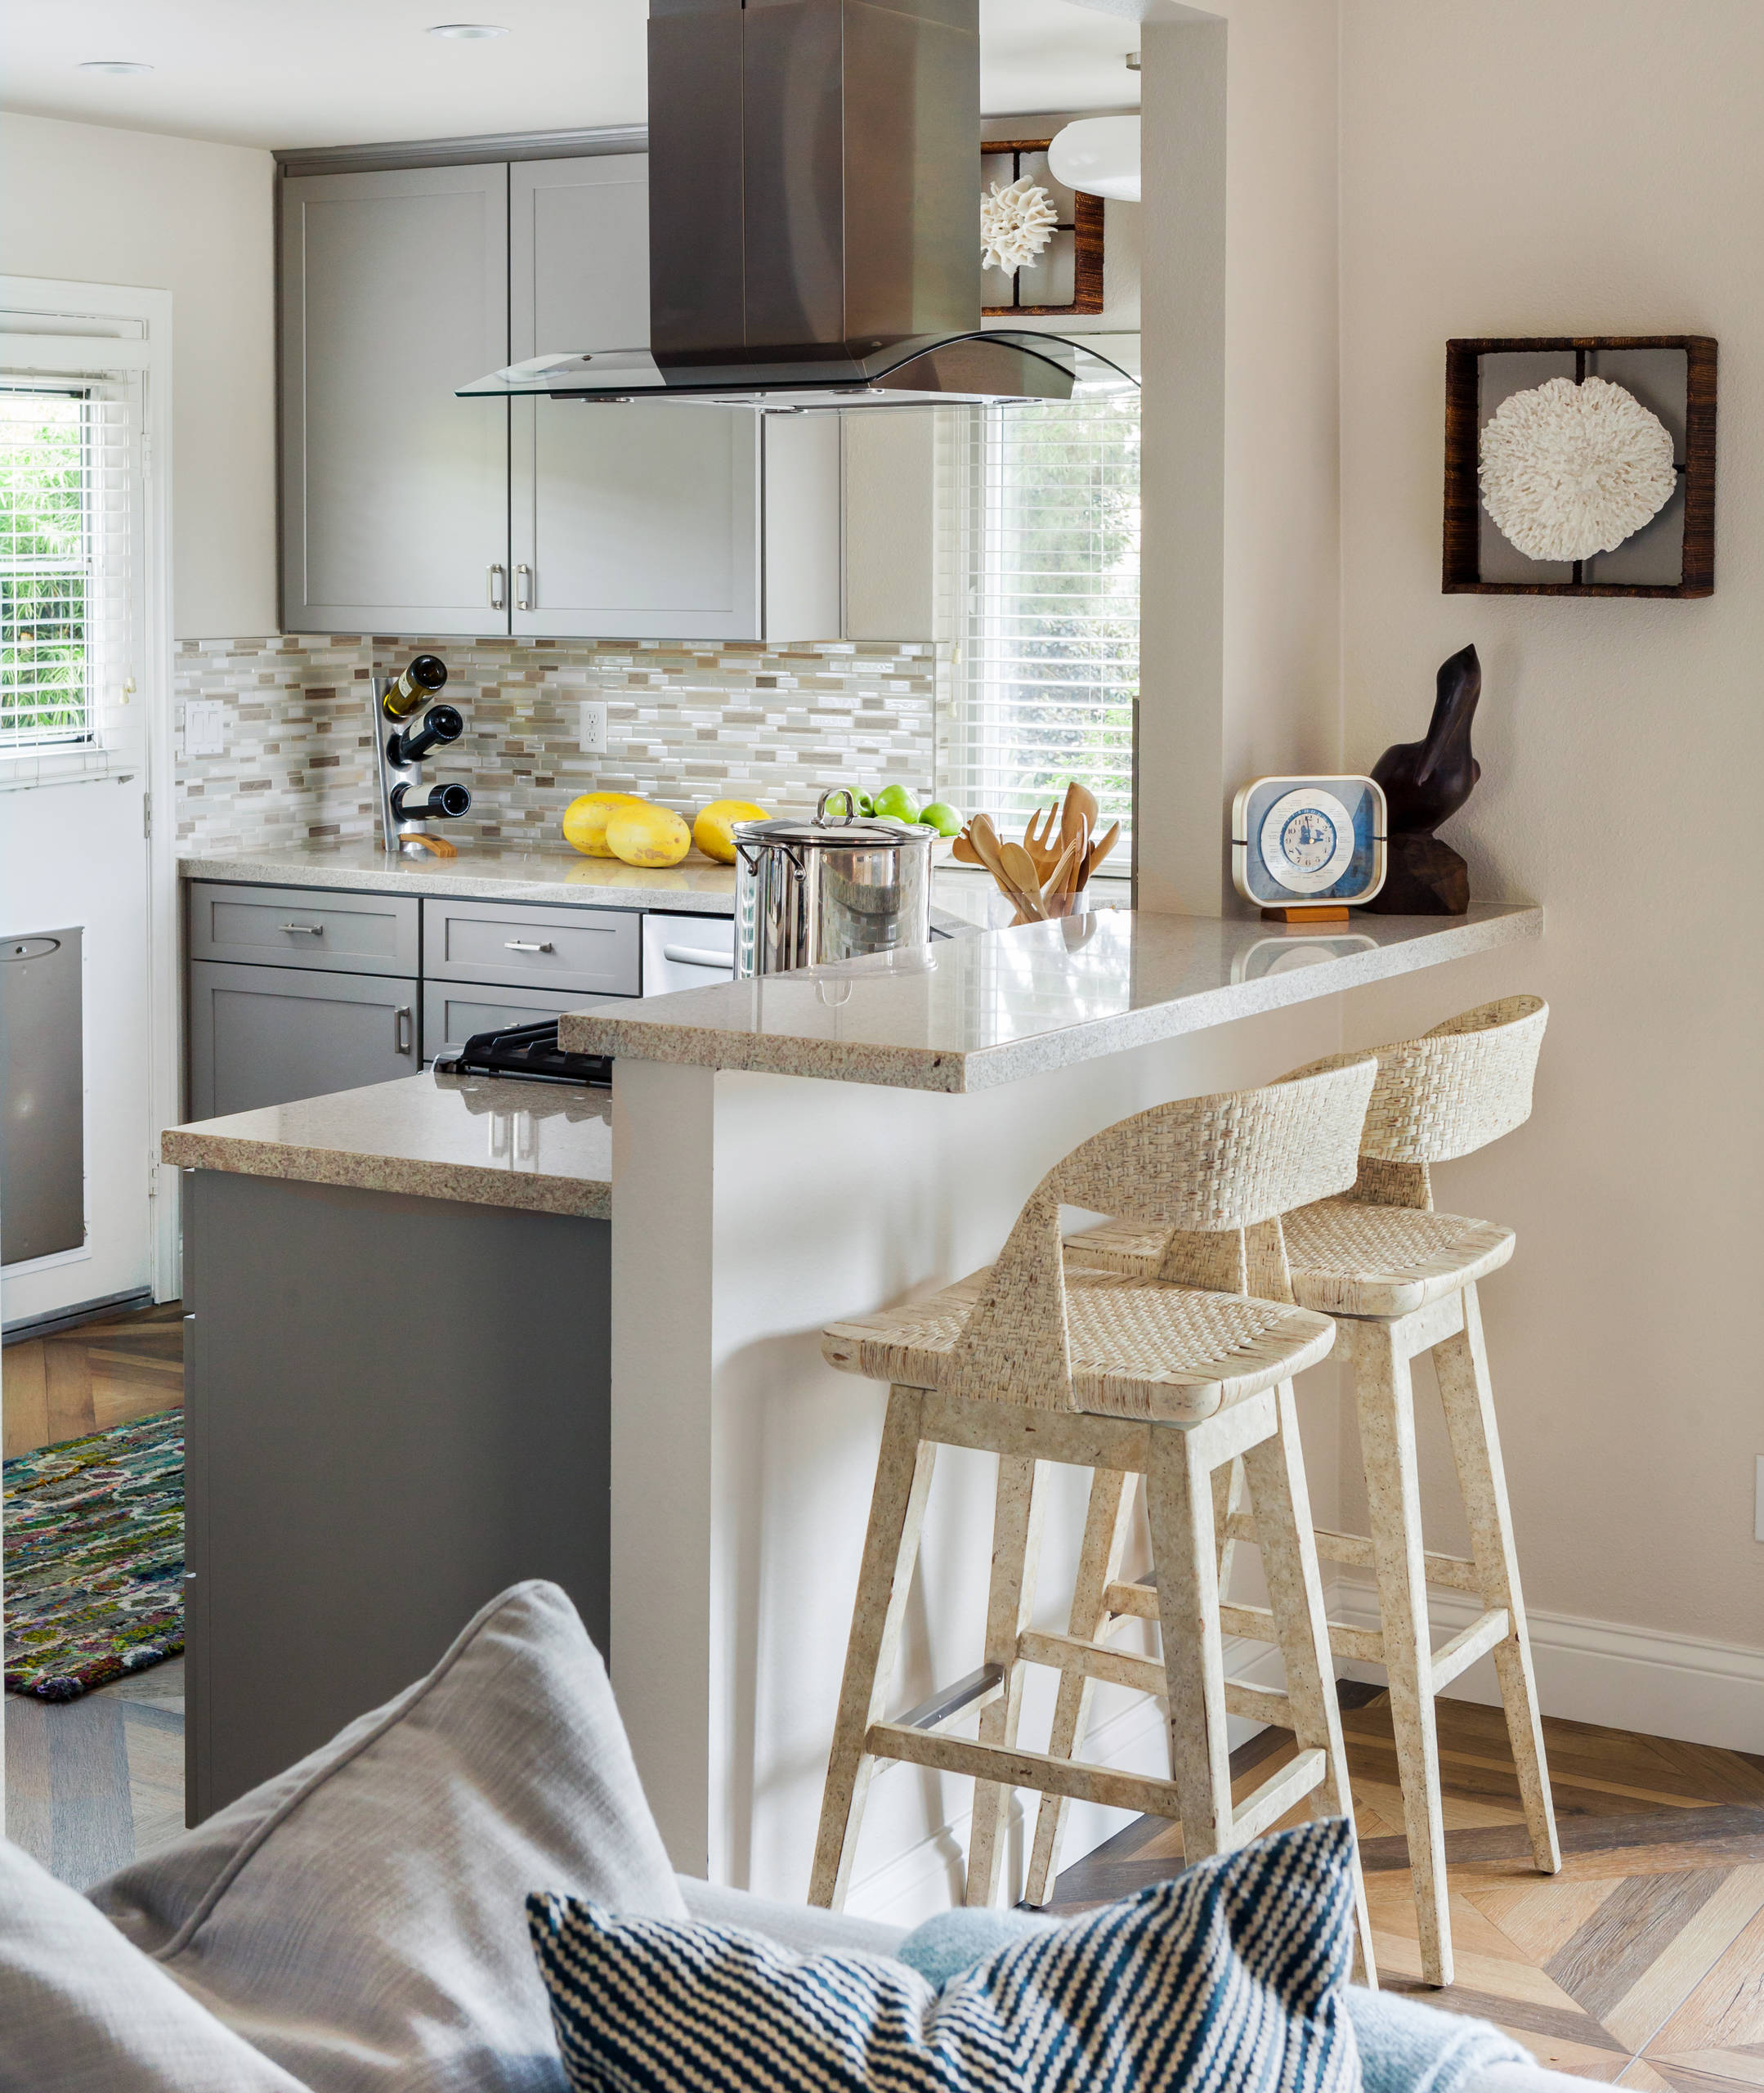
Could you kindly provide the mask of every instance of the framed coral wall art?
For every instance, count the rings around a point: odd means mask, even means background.
[[[1443,590],[1450,593],[1623,597],[1704,597],[1713,594],[1717,341],[1706,336],[1458,338],[1447,343]]]
[[[1012,270],[987,267],[983,272],[986,298],[1008,285],[1010,298],[982,306],[985,316],[1096,314],[1104,311],[1104,199],[1069,189],[1052,177],[1046,158],[1050,137],[983,141],[981,146],[983,191],[1027,186],[1044,196],[1051,213],[1033,259]]]

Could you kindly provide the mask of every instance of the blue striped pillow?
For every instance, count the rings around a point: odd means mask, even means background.
[[[575,2093],[1359,2093],[1359,2055],[1341,1996],[1350,1961],[1352,1826],[1332,1818],[1275,1835],[1091,1913],[1002,1947],[937,1991],[903,1964],[850,1954],[800,1958],[748,1932],[615,1916],[594,1904],[554,1894],[530,1897],[527,1916],[567,2075]]]

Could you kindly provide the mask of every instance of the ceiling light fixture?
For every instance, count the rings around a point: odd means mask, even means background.
[[[149,74],[154,69],[152,65],[143,62],[113,60],[84,61],[78,64],[75,69],[85,73],[114,75],[136,75]]]
[[[432,36],[459,40],[479,40],[505,36],[509,32],[505,26],[484,24],[459,23],[433,25],[426,33]]]

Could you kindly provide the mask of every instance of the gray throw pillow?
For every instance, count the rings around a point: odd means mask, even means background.
[[[0,2093],[304,2093],[298,2082],[217,2021],[131,1943],[77,1891],[59,1882],[20,1849],[0,1839]]]
[[[231,2028],[320,2093],[559,2093],[565,2084],[524,1925],[523,1900],[535,1888],[561,1888],[620,1911],[683,1920],[686,1910],[641,1787],[602,1661],[563,1592],[537,1580],[514,1587],[483,1608],[428,1676],[274,1780],[224,1808],[180,1840],[95,1888],[91,1897],[122,1930]]]

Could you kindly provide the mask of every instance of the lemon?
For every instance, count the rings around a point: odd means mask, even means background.
[[[681,862],[692,845],[692,831],[682,816],[669,809],[640,801],[614,809],[605,827],[604,838],[610,854],[629,864],[647,867],[671,867]]]
[[[692,826],[692,840],[701,854],[723,863],[733,863],[736,857],[732,830],[737,823],[768,819],[766,810],[752,803],[736,798],[712,802],[700,813]]]
[[[614,855],[605,838],[607,822],[618,806],[644,804],[637,795],[616,792],[593,792],[575,798],[565,810],[562,818],[562,832],[566,840],[584,854],[602,858]]]

